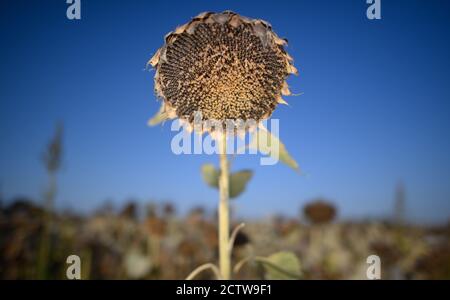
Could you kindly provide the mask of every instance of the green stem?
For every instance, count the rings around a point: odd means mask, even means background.
[[[199,274],[204,271],[208,269],[212,270],[217,279],[221,279],[220,271],[219,270],[216,265],[215,265],[211,263],[207,263],[198,267],[190,273],[186,279],[187,280],[192,280]]]
[[[226,131],[224,131],[221,138],[220,145],[220,170],[219,187],[220,191],[219,214],[219,226],[218,230],[219,240],[219,265],[221,274],[221,278],[227,280],[231,278],[231,269],[229,245],[229,196],[229,168],[226,150],[227,146],[226,135]]]

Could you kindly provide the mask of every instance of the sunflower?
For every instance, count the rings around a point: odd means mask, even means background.
[[[195,121],[196,113],[201,117],[201,121],[214,120],[225,126],[227,121],[254,121],[258,123],[271,115],[278,103],[285,103],[281,95],[290,95],[286,80],[289,74],[298,74],[291,58],[284,49],[287,44],[287,40],[279,38],[273,31],[270,24],[262,20],[246,18],[230,11],[219,13],[205,12],[166,35],[164,44],[149,61],[150,65],[156,69],[155,78],[155,93],[164,101],[160,111],[164,119],[178,118],[192,127]]]
[[[321,199],[318,199],[306,205],[303,210],[304,214],[307,218],[312,224],[326,224],[332,221],[336,217],[337,211],[334,205],[331,203]]]
[[[269,117],[279,103],[287,103],[282,99],[282,95],[291,95],[285,79],[291,74],[298,74],[291,58],[284,49],[288,42],[278,37],[272,30],[271,25],[262,20],[246,18],[230,11],[219,13],[206,12],[199,15],[189,22],[166,35],[164,44],[147,63],[155,69],[155,92],[163,101],[160,112],[148,122],[153,125],[165,120],[177,118],[190,130],[194,130],[198,133],[210,133],[213,138],[217,140],[218,152],[220,159],[220,170],[213,180],[215,186],[219,188],[218,229],[219,266],[209,263],[198,267],[186,278],[191,279],[204,270],[211,269],[218,279],[231,279],[231,251],[237,231],[242,227],[238,226],[230,237],[229,207],[230,185],[242,180],[236,180],[236,174],[230,174],[227,152],[227,133],[237,133],[244,137],[246,130],[252,130],[261,125],[261,121]],[[278,140],[270,138],[271,144],[276,144],[283,152],[284,161],[296,168],[298,167]],[[227,132],[222,135],[224,127]],[[230,130],[230,121],[232,126],[233,131]]]

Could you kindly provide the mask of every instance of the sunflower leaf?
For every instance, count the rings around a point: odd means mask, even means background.
[[[211,187],[218,188],[219,186],[219,180],[220,172],[211,164],[204,164],[201,169],[202,176],[207,185]]]
[[[262,264],[266,272],[265,275],[266,279],[272,280],[299,279],[301,278],[301,273],[300,262],[295,254],[291,252],[286,251],[282,251],[273,254],[267,257],[256,260]]]
[[[248,182],[252,177],[253,173],[251,170],[245,170],[237,172],[231,174],[230,176],[229,187],[229,197],[231,198],[235,198],[239,196],[245,189]]]
[[[299,167],[298,163],[294,160],[287,150],[285,146],[280,139],[275,136],[268,131],[264,129],[259,129],[253,138],[249,145],[250,148],[257,149],[262,153],[277,158],[283,163],[295,170],[299,172]],[[277,146],[278,144],[278,151],[272,152],[272,148]]]
[[[237,172],[231,173],[229,177],[229,197],[234,198],[238,197],[245,189],[247,184],[252,177],[253,173],[251,170],[243,170]],[[209,164],[204,164],[201,169],[203,179],[208,186],[218,189],[219,187],[219,183],[220,171],[213,166],[215,165]]]

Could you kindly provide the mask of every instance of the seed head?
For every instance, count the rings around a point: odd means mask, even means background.
[[[331,203],[321,199],[318,199],[306,205],[303,209],[305,215],[312,224],[325,224],[331,222],[336,216],[337,212],[335,206]]]
[[[165,43],[148,63],[156,69],[155,82],[155,93],[163,99],[165,112],[170,118],[179,118],[192,124],[195,112],[201,112],[202,120],[216,120],[222,122],[226,120],[253,120],[258,122],[270,116],[278,103],[284,102],[280,95],[290,95],[285,79],[290,74],[297,74],[291,58],[285,51],[286,40],[279,38],[272,30],[271,25],[262,20],[250,19],[229,11],[221,13],[202,13],[186,24],[169,33],[165,38]]]

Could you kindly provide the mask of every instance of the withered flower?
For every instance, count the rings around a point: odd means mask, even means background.
[[[162,113],[168,118],[179,118],[192,126],[194,119],[194,114],[200,111],[202,120],[216,120],[225,125],[225,120],[253,121],[258,122],[269,117],[278,103],[285,103],[281,96],[290,94],[286,81],[288,74],[298,74],[291,58],[284,49],[287,41],[278,37],[272,30],[271,25],[262,20],[246,18],[230,11],[219,13],[204,12],[165,36],[165,45],[160,48],[148,63],[156,69],[155,80],[155,92],[163,101]]]
[[[335,218],[336,214],[336,209],[334,205],[324,200],[318,199],[306,205],[303,209],[304,214],[307,218],[312,224],[325,224],[331,222]]]
[[[281,96],[290,94],[286,80],[289,74],[298,74],[291,58],[284,49],[288,41],[278,37],[272,30],[271,25],[262,20],[246,18],[230,11],[219,13],[205,12],[166,35],[164,44],[147,63],[156,69],[155,79],[155,93],[164,101],[159,112],[148,124],[155,125],[167,119],[178,118],[186,129],[202,133],[207,132],[218,141],[220,161],[220,173],[217,183],[220,195],[218,215],[219,267],[212,264],[201,265],[188,275],[188,279],[207,268],[212,269],[218,278],[231,279],[229,220],[229,206],[228,202],[230,195],[229,165],[227,159],[227,137],[229,133],[245,136],[246,130],[250,131],[259,126],[261,121],[271,116],[278,103],[286,103]],[[194,215],[190,217],[194,224],[203,221]]]

